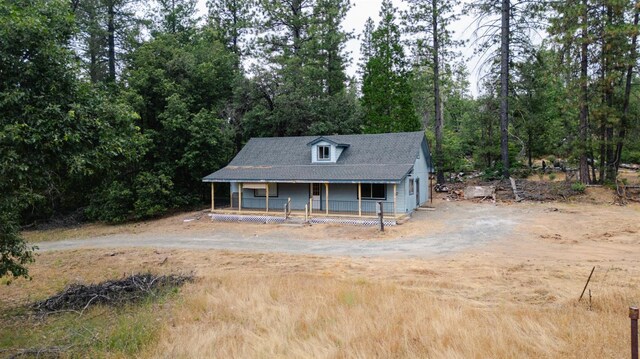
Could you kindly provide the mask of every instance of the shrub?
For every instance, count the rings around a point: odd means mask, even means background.
[[[575,182],[571,185],[571,189],[579,193],[584,193],[586,189],[586,185],[581,182],[577,181],[579,182]]]
[[[137,195],[137,199],[134,204],[135,217],[139,219],[157,216],[162,214],[168,210],[171,206],[171,196],[173,187],[173,183],[170,177],[160,173],[142,172],[135,179],[134,187]]]
[[[549,180],[554,181],[556,178],[556,174],[554,173],[550,173],[548,176]]]
[[[522,167],[524,168],[520,168],[512,169],[512,175],[517,178],[525,179],[532,175],[532,170],[526,167]]]
[[[556,158],[554,155],[550,155],[547,159],[547,166],[549,167],[553,167],[557,159]]]
[[[102,187],[92,198],[90,204],[85,211],[88,218],[112,223],[118,223],[126,221],[130,218],[130,212],[133,205],[133,193],[127,184],[118,181],[114,181]]]

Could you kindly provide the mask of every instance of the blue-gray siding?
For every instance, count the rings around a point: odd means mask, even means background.
[[[306,204],[308,204],[311,194],[311,185],[307,183],[278,183],[278,197],[269,196],[269,209],[281,210],[288,199],[291,198],[291,205],[293,210],[304,210]],[[358,197],[357,199],[358,188],[358,184],[329,184],[329,210],[333,211],[358,213]],[[362,200],[362,207],[363,213],[371,212],[375,212],[375,203],[379,201],[384,201],[385,212],[389,213],[393,211],[393,184],[386,184],[386,199],[382,200],[377,199],[373,200],[365,199]],[[243,203],[243,208],[252,209],[264,209],[266,202],[265,197],[254,197],[254,189],[243,189],[242,199]],[[318,211],[325,211],[326,205],[326,200],[325,184],[321,183],[320,209],[314,209]],[[237,184],[232,183],[232,191],[238,188]],[[398,213],[404,213],[403,207],[398,207]]]

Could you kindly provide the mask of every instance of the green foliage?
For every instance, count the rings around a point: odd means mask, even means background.
[[[10,209],[0,207],[0,278],[5,276],[20,277],[28,278],[28,272],[26,265],[33,262],[33,247],[27,245],[19,235],[18,219],[16,213],[9,210]]]
[[[548,177],[550,181],[554,181],[556,178],[557,177],[555,173],[550,173],[548,176]]]
[[[33,260],[32,252],[19,235],[20,215],[29,218],[39,205],[49,200],[55,200],[67,177],[67,167],[83,149],[81,142],[83,136],[82,123],[78,123],[69,115],[70,101],[73,97],[75,82],[71,52],[64,46],[70,39],[73,32],[73,20],[67,3],[62,1],[13,1],[0,3],[0,73],[2,77],[0,84],[0,169],[0,276],[28,276],[26,265]]]
[[[85,211],[88,218],[113,223],[120,223],[129,220],[133,206],[134,199],[133,192],[128,184],[115,180],[106,184],[93,195],[90,204]]]
[[[87,309],[81,317],[76,313],[57,313],[36,319],[31,317],[29,309],[22,307],[0,308],[0,314],[5,320],[0,330],[0,350],[15,350],[24,348],[61,346],[70,348],[62,356],[69,357],[134,357],[157,339],[167,304],[176,299],[177,288],[160,290],[138,303],[122,305],[117,308],[100,306]]]
[[[147,218],[159,215],[165,212],[172,207],[172,195],[173,183],[169,176],[158,173],[142,172],[135,178],[134,185],[137,199],[134,204],[134,211],[136,218]]]
[[[380,12],[381,20],[378,26],[371,34],[369,47],[372,52],[365,65],[362,88],[362,102],[365,132],[374,133],[416,131],[421,129],[421,125],[416,113],[412,98],[412,90],[409,84],[410,73],[406,68],[406,62],[403,49],[400,40],[401,33],[395,17],[396,10],[389,0],[384,0]]]
[[[640,164],[640,150],[636,151],[629,151],[625,152],[623,158],[622,156],[622,161],[628,163]]]
[[[580,182],[575,182],[571,184],[571,189],[581,194],[585,192],[586,188],[586,186],[584,183]]]

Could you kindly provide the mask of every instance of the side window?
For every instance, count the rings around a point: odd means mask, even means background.
[[[270,183],[268,184],[269,188],[269,197],[278,197],[278,188],[277,183]],[[266,197],[266,190],[264,189],[254,189],[254,197]]]
[[[318,151],[317,156],[319,161],[326,161],[330,160],[330,146],[318,146],[317,151]]]
[[[386,184],[361,184],[362,199],[386,199]]]
[[[415,179],[411,178],[409,180],[409,193],[410,195],[414,194],[414,180]]]

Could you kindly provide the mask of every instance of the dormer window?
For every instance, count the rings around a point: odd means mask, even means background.
[[[318,146],[318,152],[317,158],[318,156],[318,161],[330,161],[331,157],[330,154],[330,150],[331,146],[321,145],[322,146]]]
[[[337,163],[337,162],[342,154],[349,146],[349,144],[341,143],[329,138],[320,136],[307,144],[310,148],[310,157],[312,163]]]

